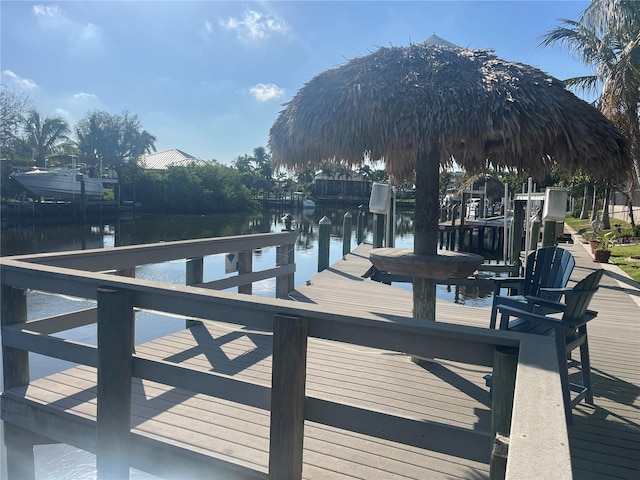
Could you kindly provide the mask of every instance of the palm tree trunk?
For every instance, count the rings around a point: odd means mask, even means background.
[[[592,206],[592,211],[591,215],[590,220],[593,221],[597,218],[598,218],[597,211],[597,189],[594,185],[593,193]]]
[[[629,214],[629,218],[631,226],[631,227],[635,229],[635,223],[633,207],[633,199],[631,195],[627,196],[627,203]]]
[[[603,229],[607,229],[607,230],[611,228],[610,224],[609,209],[610,196],[611,188],[607,186],[604,191],[603,208],[602,219],[603,225]]]
[[[585,185],[584,188],[583,192],[582,207],[581,212],[579,218],[582,219],[587,219],[588,217],[587,202],[588,189],[588,185]]]

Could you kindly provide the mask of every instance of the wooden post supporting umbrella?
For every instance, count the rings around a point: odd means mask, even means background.
[[[361,164],[364,157],[384,159],[387,171],[399,181],[416,181],[416,199],[414,254],[431,256],[437,254],[438,228],[438,176],[440,166],[450,166],[454,161],[472,173],[479,173],[487,168],[521,170],[537,176],[557,163],[569,170],[579,169],[616,177],[632,168],[625,141],[617,129],[596,109],[566,90],[562,82],[531,66],[502,60],[486,50],[471,50],[441,45],[417,44],[406,47],[386,47],[319,74],[303,86],[280,114],[271,129],[269,141],[273,161],[277,166],[304,168],[328,161],[350,165]],[[414,277],[414,317],[435,319],[435,279]]]

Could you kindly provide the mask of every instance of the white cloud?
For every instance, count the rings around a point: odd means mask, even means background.
[[[260,83],[251,88],[250,91],[254,98],[260,102],[264,102],[275,99],[280,98],[285,95],[285,90],[281,88],[274,84],[264,84]]]
[[[98,97],[94,94],[92,94],[84,92],[79,92],[74,94],[73,93],[73,98],[78,99],[95,99]]]
[[[56,6],[35,5],[32,10],[37,19],[40,26],[65,37],[72,49],[79,50],[93,49],[102,45],[103,41],[103,31],[101,27],[91,22],[83,23],[68,17],[60,7]]]
[[[210,21],[206,20],[205,19],[204,25],[205,23],[205,29],[207,33],[213,33],[214,31],[213,25]]]
[[[15,85],[26,90],[32,90],[37,88],[39,86],[33,80],[21,77],[16,74],[10,70],[5,70],[1,73],[6,76],[10,78]]]
[[[57,20],[60,18],[61,12],[58,6],[40,5],[33,6],[33,11],[36,16],[41,19],[52,20]]]
[[[221,21],[220,25],[228,30],[235,31],[241,40],[252,40],[268,38],[273,34],[279,34],[283,35],[287,32],[288,27],[284,19],[271,15],[258,12],[254,10],[247,10],[242,18],[236,18],[230,17],[225,21]]]
[[[103,36],[101,27],[94,24],[90,22],[82,28],[80,35],[80,40],[83,42],[89,42],[93,43],[97,42],[101,42]]]
[[[64,118],[67,119],[70,117],[70,112],[62,108],[56,108],[55,110],[56,116],[59,116]]]

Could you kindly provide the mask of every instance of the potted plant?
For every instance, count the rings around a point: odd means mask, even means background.
[[[596,251],[601,244],[601,240],[599,238],[595,237],[590,240],[589,239],[589,243],[592,255],[593,253],[594,255]]]
[[[604,234],[603,235],[599,245],[595,250],[594,255],[594,259],[596,262],[607,263],[609,260],[611,253],[611,249],[614,244],[617,237],[617,233],[615,231],[611,231]]]
[[[595,254],[596,249],[598,248],[601,242],[601,238],[595,233],[591,232],[587,232],[582,235],[585,240],[589,242],[590,248],[592,254]]]

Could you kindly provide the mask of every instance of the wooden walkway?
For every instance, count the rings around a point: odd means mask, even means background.
[[[596,268],[604,268],[606,273],[590,307],[598,312],[598,317],[589,324],[589,341],[594,387],[595,407],[582,403],[574,409],[574,422],[569,431],[573,471],[575,479],[640,479],[640,287],[614,265],[594,263],[585,246],[577,242],[561,246],[571,251],[577,261],[570,284],[575,283]],[[396,314],[410,314],[411,292],[398,289],[391,291],[387,285],[372,285],[366,280],[357,278],[369,265],[356,260],[367,258],[367,246],[360,246],[354,253],[313,279],[310,285],[300,287],[291,295],[298,300],[322,304],[334,304],[365,311],[385,309]],[[486,327],[489,317],[488,309],[474,307],[471,311],[466,307],[438,301],[436,312],[438,321]],[[483,399],[473,372],[470,376],[461,365],[448,364],[441,367],[457,374],[459,379],[476,392],[476,399]],[[341,288],[348,289],[349,295],[336,295]],[[342,278],[353,280],[347,287]],[[479,412],[483,405],[480,401]]]
[[[569,431],[573,471],[575,479],[640,479],[640,287],[614,265],[594,263],[587,247],[576,240],[575,244],[560,245],[572,252],[576,262],[570,285],[584,277],[593,269],[604,268],[606,273],[590,307],[599,313],[597,318],[589,324],[589,340],[594,388],[595,407],[582,403],[574,409],[574,422]],[[411,292],[398,289],[390,290],[388,286],[380,284],[372,285],[367,281],[357,278],[369,265],[356,260],[367,258],[367,246],[360,246],[352,255],[315,277],[310,285],[299,287],[293,294],[295,299],[323,304],[338,304],[343,307],[366,311],[390,311],[397,314],[410,314]],[[477,326],[488,326],[489,309],[466,307],[438,301],[436,309],[437,321]],[[472,397],[482,400],[476,372],[466,372],[463,365],[446,364],[438,367],[455,374],[462,383],[450,383],[458,389],[463,382],[476,393]],[[348,277],[352,283],[342,286],[341,279]],[[476,410],[481,413],[483,405],[481,400]],[[463,389],[458,395],[466,396]]]
[[[481,437],[489,436],[491,402],[482,377],[489,369],[440,360],[424,368],[413,363],[401,354],[309,338],[306,394],[356,407],[459,426]],[[569,429],[574,479],[640,478],[640,290],[614,268],[607,267],[607,275],[591,306],[601,314],[589,325],[596,408],[581,404],[574,412],[574,425]],[[157,449],[157,459],[133,455],[133,466],[167,478],[184,478],[183,465],[202,465],[202,478],[211,478],[211,456],[265,473],[268,469],[269,413],[260,392],[245,405],[145,380],[134,379],[131,432],[135,439]],[[400,444],[307,421],[305,427],[303,477],[311,479],[351,478],[488,479],[488,459],[461,450],[454,455]],[[209,322],[136,347],[137,356],[249,381],[268,388],[271,383],[271,332]],[[392,320],[393,315],[410,316],[411,292],[361,278],[369,267],[367,246],[362,246],[291,293],[292,301],[313,303],[364,317]],[[96,418],[96,369],[84,365],[6,391],[3,400],[3,416],[25,408],[24,403],[54,411],[64,422],[72,420],[73,430],[57,429],[49,433],[52,439],[95,452],[95,430],[89,427]],[[489,325],[489,309],[437,302],[437,321],[479,326]],[[594,268],[600,268],[580,244],[566,246],[578,260],[574,275],[577,280]],[[178,448],[162,449],[162,442]]]

